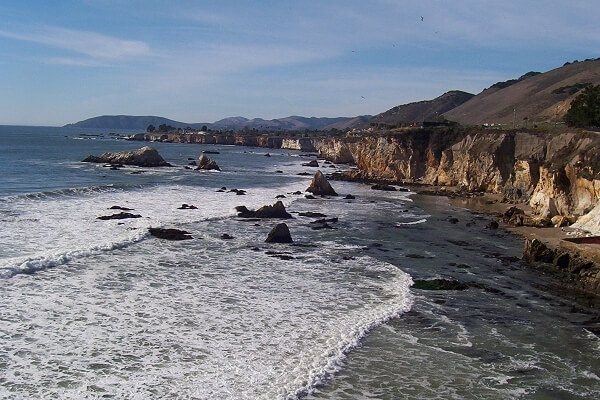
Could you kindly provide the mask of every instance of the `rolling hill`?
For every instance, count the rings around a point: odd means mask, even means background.
[[[447,92],[432,100],[427,100],[396,106],[389,110],[375,116],[369,120],[361,123],[356,127],[367,127],[374,124],[393,125],[407,124],[414,122],[419,122],[438,119],[447,112],[466,102],[474,96],[473,94],[456,90]]]
[[[446,113],[445,117],[450,120],[458,122],[464,125],[472,125],[488,123],[501,124],[510,124],[514,122],[519,125],[525,121],[529,123],[560,121],[569,108],[571,102],[586,84],[600,84],[600,59],[579,62],[567,63],[563,66],[544,73],[530,72],[517,79],[497,83],[486,89],[469,100]]]

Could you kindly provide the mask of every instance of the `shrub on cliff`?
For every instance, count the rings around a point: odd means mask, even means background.
[[[570,126],[581,127],[600,126],[600,85],[589,85],[575,98],[571,104],[571,106],[564,118],[565,122]]]

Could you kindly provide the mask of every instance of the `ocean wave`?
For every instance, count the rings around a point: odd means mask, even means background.
[[[133,244],[140,242],[149,236],[148,230],[144,230],[136,235],[123,240],[96,245],[88,248],[83,248],[54,253],[36,257],[29,257],[25,259],[16,260],[0,267],[0,279],[8,279],[20,274],[32,274],[44,270],[62,265],[74,260],[97,255],[101,253],[125,248]]]
[[[17,202],[25,200],[42,200],[52,198],[57,198],[63,196],[67,197],[82,196],[86,196],[105,193],[117,192],[134,189],[140,189],[144,187],[144,185],[134,184],[106,184],[108,185],[103,185],[83,187],[67,188],[48,191],[26,193],[1,197],[0,198],[0,203],[6,203]]]
[[[410,291],[413,281],[410,275],[399,270],[389,264],[398,276],[386,283],[385,289],[393,299],[391,303],[378,305],[367,313],[362,319],[358,318],[349,331],[331,348],[324,354],[327,360],[326,364],[313,371],[303,385],[292,393],[286,396],[286,400],[297,400],[306,395],[313,393],[317,387],[322,385],[336,373],[340,371],[348,353],[360,345],[362,341],[372,330],[409,311],[413,304],[414,298]]]

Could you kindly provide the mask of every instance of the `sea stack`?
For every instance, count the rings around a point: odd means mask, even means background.
[[[196,170],[204,169],[205,170],[215,170],[220,171],[220,169],[216,162],[205,155],[204,154],[200,156]]]
[[[319,169],[315,174],[312,181],[310,186],[305,190],[312,193],[315,195],[323,195],[336,196],[338,195],[327,180]]]
[[[172,166],[162,158],[155,149],[148,146],[146,146],[134,151],[113,152],[104,153],[98,157],[99,156],[90,155],[82,161],[84,162],[131,165],[143,167],[153,167]]]

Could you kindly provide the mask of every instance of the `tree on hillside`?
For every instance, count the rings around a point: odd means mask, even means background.
[[[565,122],[570,126],[582,127],[595,126],[600,126],[600,85],[589,85],[572,101],[571,106],[564,118]]]
[[[150,133],[154,132],[156,128],[155,127],[154,125],[150,124],[146,129],[147,132]]]

